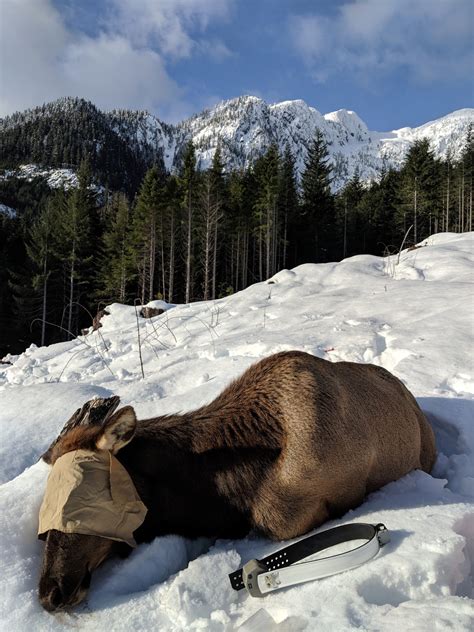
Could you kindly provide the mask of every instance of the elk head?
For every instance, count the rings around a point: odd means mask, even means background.
[[[73,606],[84,599],[90,584],[92,571],[96,568],[107,558],[115,553],[122,554],[130,549],[130,542],[121,541],[98,535],[93,523],[92,534],[87,533],[69,532],[54,528],[48,528],[49,523],[57,526],[54,521],[45,521],[46,531],[42,528],[40,515],[40,533],[45,542],[41,574],[39,584],[39,600],[43,607],[50,612]],[[54,478],[55,466],[66,468],[70,460],[74,460],[78,454],[86,455],[85,461],[109,463],[117,468],[122,468],[121,475],[127,477],[134,491],[133,483],[124,469],[114,457],[110,457],[132,440],[136,427],[136,417],[132,407],[124,407],[107,419],[103,425],[79,425],[60,435],[48,455],[48,460],[53,466],[48,483]],[[86,516],[86,521],[79,521],[81,525],[94,520],[97,514],[99,524],[106,504],[97,499],[93,486],[85,485],[86,489],[77,495],[76,506],[79,502],[79,513]],[[42,511],[49,501],[50,516],[62,515],[61,496],[61,486],[68,474],[67,469],[56,476],[57,489],[46,491]],[[118,513],[122,499],[119,493],[115,496],[112,486],[112,473],[110,473],[110,486],[101,479],[101,493],[109,494],[111,506],[118,503]],[[93,483],[104,473],[94,471],[83,478],[90,476]],[[95,464],[86,463],[86,467],[93,469]],[[60,524],[72,525],[75,521],[68,521]],[[137,502],[135,508],[139,505],[143,506],[142,502]],[[129,498],[125,496],[124,507]],[[130,537],[133,543],[132,531]]]

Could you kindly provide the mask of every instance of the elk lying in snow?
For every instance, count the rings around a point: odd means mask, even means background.
[[[435,458],[435,444],[432,430],[412,395],[398,379],[381,367],[344,362],[332,363],[301,352],[276,353],[252,366],[209,404],[193,412],[137,421],[132,407],[127,406],[112,415],[102,426],[76,427],[64,432],[48,454],[48,461],[53,464],[61,456],[73,450],[110,450],[127,470],[148,512],[143,523],[135,532],[136,542],[146,542],[165,534],[235,538],[245,536],[253,527],[274,540],[294,538],[360,504],[367,494],[417,468],[430,472]],[[47,532],[39,591],[40,602],[50,612],[80,602],[89,587],[91,573],[106,557],[130,548],[125,544],[97,536],[62,532],[52,529]]]

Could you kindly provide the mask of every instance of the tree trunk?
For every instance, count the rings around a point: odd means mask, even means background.
[[[47,284],[48,280],[47,267],[47,259],[45,256],[43,267],[43,290],[42,313],[42,319],[41,342],[41,346],[44,346],[45,342],[46,314],[47,316]]]
[[[235,274],[235,291],[239,291],[239,279],[240,257],[240,238],[241,234],[239,229],[237,236],[236,253]]]
[[[186,269],[185,292],[185,302],[190,304],[191,296],[191,264],[192,242],[192,212],[191,195],[189,192],[188,207],[187,230],[186,259]]]
[[[69,300],[68,307],[69,305],[68,316],[68,324],[67,328],[68,332],[68,341],[72,335],[71,331],[72,327],[72,311],[74,295],[74,284],[75,262],[75,238],[72,245],[71,262],[69,280]]]
[[[284,269],[286,268],[287,250],[287,232],[288,216],[288,212],[286,208],[284,218],[284,230],[283,249],[282,268]]]
[[[122,241],[121,262],[120,288],[119,289],[119,298],[120,302],[124,303],[125,301],[126,286],[125,269],[125,237]]]
[[[149,301],[153,300],[154,296],[154,277],[155,273],[156,251],[156,222],[153,210],[153,216],[150,223],[149,246],[149,292],[148,290]]]
[[[446,202],[446,220],[445,231],[449,233],[449,217],[450,195],[450,180],[449,165],[448,167],[447,185]]]
[[[347,254],[347,199],[345,199],[344,218],[344,223],[343,244],[343,258],[346,258]]]
[[[270,210],[270,206],[267,202],[266,225],[266,240],[265,238],[266,244],[266,278],[269,278],[271,275],[270,269],[271,253],[271,229]]]
[[[168,302],[173,303],[174,282],[175,264],[175,240],[174,217],[175,213],[174,206],[171,210],[170,227],[170,239],[169,262],[169,272],[168,295]]]
[[[209,180],[206,187],[205,208],[205,223],[206,221],[205,230],[204,253],[204,296],[204,300],[209,300],[210,283],[212,247],[212,239],[211,235],[212,227],[212,218],[211,188]]]
[[[418,203],[417,196],[417,192],[418,194],[417,187],[417,177],[415,177],[414,201],[414,242],[416,245],[417,241],[417,201]]]
[[[216,280],[217,258],[217,242],[218,228],[218,224],[217,219],[214,225],[214,235],[213,237],[214,241],[213,254],[212,277],[212,299],[214,300],[216,297]]]

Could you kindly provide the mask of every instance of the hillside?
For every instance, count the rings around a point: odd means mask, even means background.
[[[175,306],[158,303],[167,310],[152,320],[139,323],[145,373],[141,378],[135,310],[131,306],[112,304],[99,332],[45,348],[32,347],[0,369],[1,484],[0,489],[1,558],[3,565],[0,611],[4,628],[18,632],[63,630],[68,629],[129,631],[133,628],[166,631],[195,630],[227,632],[237,629],[262,607],[282,631],[371,630],[409,629],[424,632],[473,629],[474,452],[474,367],[470,350],[472,342],[472,297],[474,233],[456,234],[445,233],[432,236],[415,249],[387,259],[362,254],[336,263],[302,265],[223,299]],[[370,495],[360,507],[323,528],[355,521],[387,524],[393,539],[374,560],[355,570],[274,593],[261,601],[233,592],[226,576],[249,559],[266,555],[279,547],[253,534],[241,541],[189,541],[172,535],[139,547],[127,560],[112,560],[94,575],[88,602],[72,612],[53,616],[42,611],[35,597],[43,544],[36,539],[37,515],[49,467],[35,461],[77,407],[94,395],[119,394],[123,403],[135,406],[139,418],[192,409],[210,401],[233,379],[259,358],[285,349],[299,349],[332,361],[346,360],[381,365],[402,379],[415,396],[435,429],[439,454],[432,476],[416,471]]]
[[[334,166],[334,188],[338,189],[351,177],[357,167],[363,180],[374,179],[384,167],[400,167],[408,149],[415,139],[428,138],[437,157],[446,158],[449,151],[457,159],[462,150],[469,124],[474,121],[474,109],[463,109],[416,128],[404,128],[387,132],[371,131],[355,112],[343,109],[324,115],[300,100],[269,104],[257,97],[243,96],[219,104],[176,125],[166,124],[147,112],[120,110],[102,112],[91,103],[77,98],[66,98],[0,120],[0,135],[2,159],[0,166],[11,168],[24,163],[34,163],[49,167],[74,167],[88,154],[103,184],[115,188],[134,187],[148,165],[163,161],[168,170],[175,170],[179,165],[184,146],[190,139],[195,143],[199,167],[208,167],[219,143],[227,170],[246,168],[274,142],[282,154],[287,144],[295,157],[298,172],[302,172],[309,142],[319,128],[330,145],[331,160]]]

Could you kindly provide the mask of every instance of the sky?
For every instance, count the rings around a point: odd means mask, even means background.
[[[122,108],[147,109],[169,123],[178,121],[220,101],[247,93],[272,102],[300,98],[323,113],[343,108],[356,111],[372,130],[382,131],[421,124],[463,107],[474,107],[474,0],[0,0],[0,116],[66,96],[86,97],[102,109]]]

